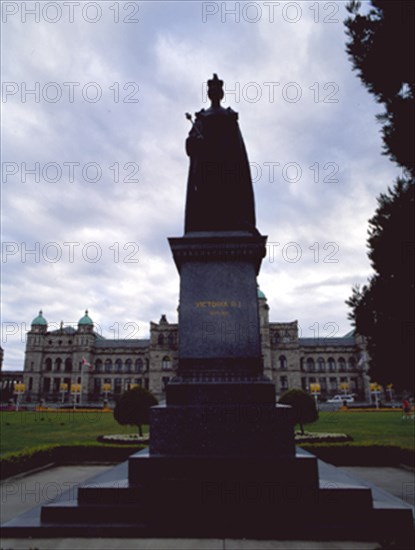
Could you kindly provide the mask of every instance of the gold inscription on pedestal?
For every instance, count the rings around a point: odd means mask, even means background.
[[[199,308],[238,308],[242,307],[242,303],[240,301],[230,300],[227,300],[223,301],[199,301],[195,302],[196,307]]]
[[[211,300],[206,300],[204,301],[199,301],[195,302],[196,308],[203,309],[207,310],[207,313],[212,316],[230,316],[229,308],[241,308],[243,304],[239,301],[231,300],[223,300],[219,301]]]

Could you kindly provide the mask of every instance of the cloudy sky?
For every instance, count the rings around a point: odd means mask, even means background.
[[[236,109],[250,160],[256,200],[257,227],[269,240],[258,282],[268,298],[272,321],[299,321],[302,336],[345,334],[350,329],[345,302],[354,284],[365,282],[371,271],[366,255],[367,221],[376,209],[376,197],[398,176],[398,170],[381,152],[381,141],[375,116],[381,109],[358,81],[345,52],[345,4],[338,2],[77,2],[2,2],[3,97],[2,192],[3,285],[2,314],[4,369],[23,368],[25,334],[40,308],[51,326],[77,323],[86,308],[105,337],[147,337],[150,320],[157,321],[164,312],[172,323],[177,321],[179,279],[166,238],[182,235],[188,165],[184,142],[191,125],[183,114],[208,107],[205,84],[215,71],[225,82],[225,105]]]

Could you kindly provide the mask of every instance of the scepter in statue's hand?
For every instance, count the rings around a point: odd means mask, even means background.
[[[204,139],[204,137],[200,131],[195,125],[195,123],[192,118],[192,115],[189,113],[185,113],[185,117],[192,123],[192,129],[194,129],[197,133],[199,138]]]

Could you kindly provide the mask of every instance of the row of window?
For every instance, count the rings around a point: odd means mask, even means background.
[[[113,372],[120,373],[125,372],[129,373],[136,372],[143,372],[145,365],[145,370],[149,371],[149,360],[140,358],[136,359],[133,365],[132,359],[128,359],[123,362],[120,358],[116,359],[114,363],[108,358],[104,362],[100,359],[95,360],[95,372],[104,372],[108,373]],[[161,366],[162,370],[172,370],[172,359],[168,356],[164,356],[161,361]]]
[[[353,378],[349,380],[345,377],[339,379],[335,377],[330,377],[327,384],[327,379],[323,377],[317,379],[313,377],[307,378],[301,378],[303,390],[309,391],[310,385],[317,382],[320,384],[320,393],[324,394],[328,392],[334,392],[338,391],[339,387],[341,388],[343,384],[348,384],[348,391],[354,392],[358,390],[358,386],[357,379]],[[285,391],[289,389],[288,377],[284,375],[279,377],[279,391]]]
[[[285,331],[276,331],[271,333],[271,343],[273,344],[288,343],[292,340],[294,339],[294,335],[290,334],[291,333],[287,330],[283,330]]]
[[[137,372],[142,372],[149,369],[149,359],[137,358],[134,362],[130,357],[123,362],[121,358],[117,358],[113,364],[112,359],[108,358],[104,361],[98,358],[95,362],[94,368],[95,372],[104,372],[109,373],[113,372],[120,373],[125,372],[130,373]]]
[[[328,371],[333,372],[338,369],[340,372],[348,370],[354,370],[356,367],[356,361],[354,357],[350,357],[347,363],[343,356],[339,358],[336,365],[336,360],[332,357],[328,357],[327,364],[324,358],[320,357],[316,361],[312,358],[308,358],[305,360],[301,357],[301,370],[311,372],[317,371],[322,372]],[[287,359],[285,355],[280,355],[278,358],[278,369],[287,369]]]
[[[128,357],[124,362],[118,357],[113,364],[112,359],[107,359],[103,362],[101,359],[97,359],[93,367],[90,367],[90,370],[95,370],[95,372],[128,372],[126,373],[143,372],[145,367],[148,371],[149,363],[148,359],[139,358],[134,361]],[[67,357],[64,362],[59,356],[53,362],[51,358],[46,358],[44,364],[44,371],[49,372],[53,370],[55,372],[72,372],[73,368],[72,359]],[[81,362],[79,366],[81,368]]]
[[[348,370],[355,370],[356,366],[356,361],[354,357],[349,357],[347,362],[342,356],[336,361],[333,357],[329,357],[326,364],[325,358],[319,357],[316,361],[312,358],[301,358],[301,370],[309,372],[324,372],[327,370],[330,372],[345,372]],[[137,358],[134,362],[130,357],[123,362],[122,358],[117,358],[113,364],[113,360],[109,358],[104,361],[100,359],[96,359],[93,370],[96,372],[118,373],[127,372],[125,373],[142,372],[149,369],[149,359]],[[71,358],[68,358],[63,362],[61,358],[56,358],[53,367],[51,358],[46,358],[44,370],[58,372],[62,371],[67,372],[72,372],[73,367]],[[164,356],[161,361],[161,366],[162,370],[171,370],[172,366],[172,359],[168,356]],[[278,356],[278,369],[287,369],[287,359],[285,355]]]
[[[72,365],[72,360],[71,358],[67,358],[64,362],[61,358],[56,358],[54,363],[54,367],[53,370],[56,372],[64,371],[65,372],[72,372],[73,364]],[[47,371],[52,371],[52,366],[53,367],[51,358],[46,358],[45,361],[44,366],[44,370]]]
[[[167,336],[161,333],[158,336],[158,340],[157,338],[158,345],[162,346],[166,344],[166,342],[169,346],[173,347],[176,343],[176,336],[174,333],[170,332]]]
[[[345,372],[348,370],[356,370],[356,360],[353,356],[349,357],[347,362],[342,356],[336,361],[333,357],[329,357],[326,364],[325,358],[319,357],[316,362],[313,358],[306,358],[308,359],[301,358],[301,370],[309,372],[324,372],[327,370],[330,372],[334,372],[338,370],[340,372]]]

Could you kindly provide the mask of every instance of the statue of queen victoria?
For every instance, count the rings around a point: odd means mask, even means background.
[[[185,223],[185,233],[213,231],[244,231],[256,235],[254,198],[248,158],[238,123],[238,114],[230,108],[225,109],[219,104],[224,95],[222,82],[215,73],[212,79],[208,81],[208,96],[211,101],[211,106],[196,113],[196,118],[186,142],[186,151],[190,158],[187,192]],[[190,115],[185,116],[191,120]]]

